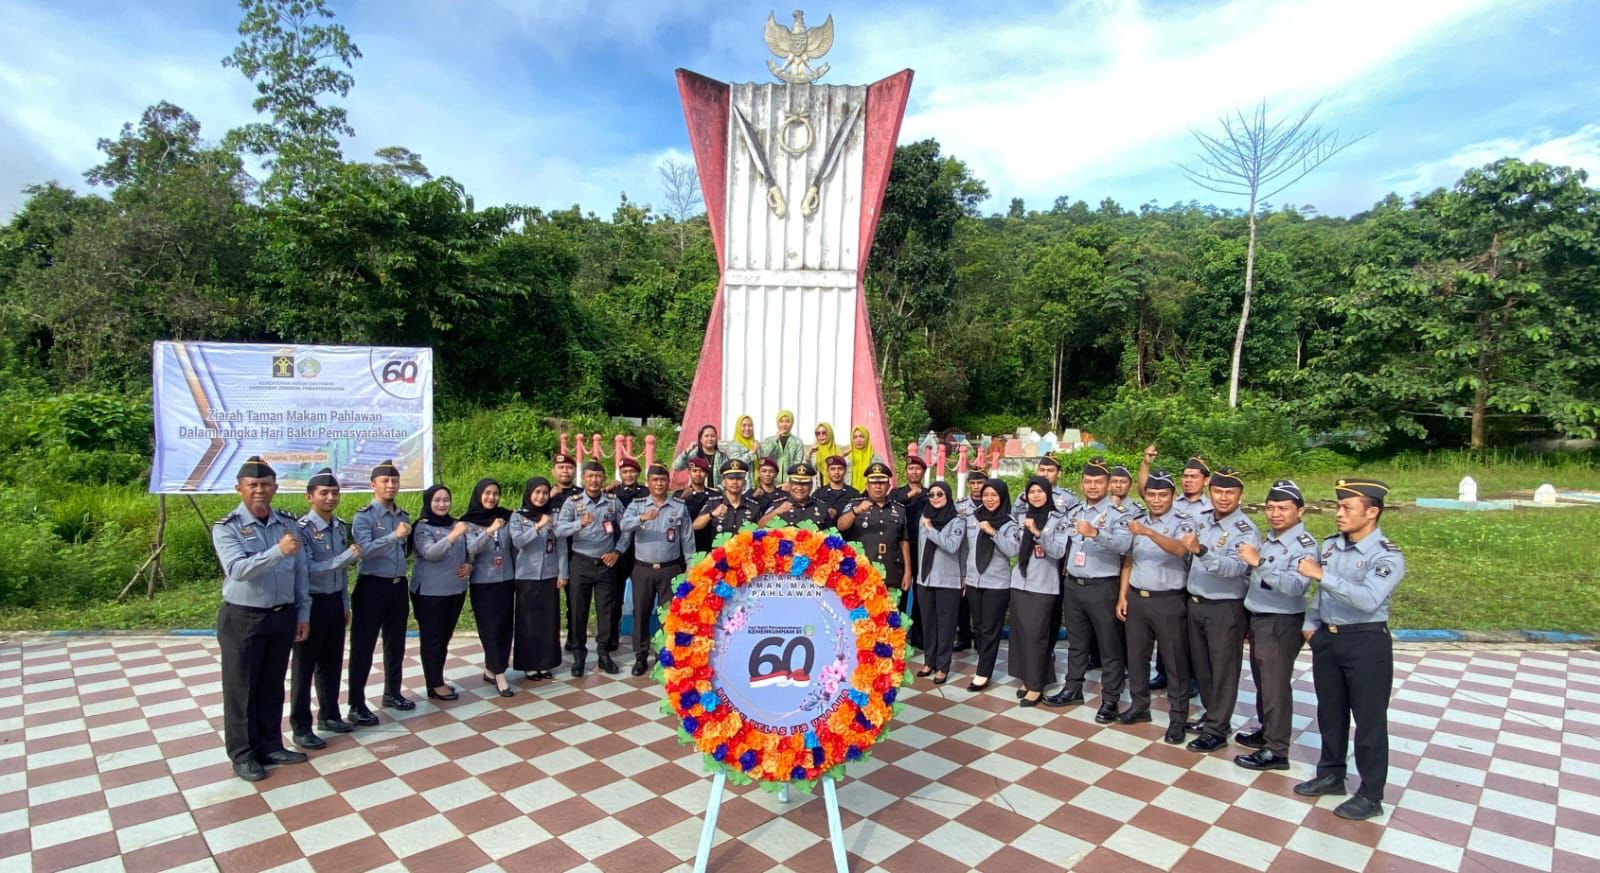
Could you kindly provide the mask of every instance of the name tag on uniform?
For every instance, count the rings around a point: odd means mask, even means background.
[[[667,542],[674,542],[676,537],[676,527],[672,528],[668,528],[666,532],[666,538]]]
[[[612,522],[609,518],[604,520],[602,524],[603,531],[608,535],[613,534],[613,526]]]
[[[544,552],[547,554],[552,554],[555,550],[555,537],[551,537],[546,540]]]
[[[1044,558],[1044,548],[1040,545],[1036,545],[1033,549],[1033,558]]]
[[[1086,553],[1082,551],[1079,551],[1074,554],[1073,565],[1080,568],[1086,566]]]
[[[496,569],[500,569],[503,565],[503,557],[499,555],[496,555],[493,560],[493,565]]]
[[[887,554],[888,548],[887,543],[878,543],[878,554],[881,558]]]

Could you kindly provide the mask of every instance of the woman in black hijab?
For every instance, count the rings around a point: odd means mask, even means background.
[[[419,629],[419,650],[429,699],[454,700],[460,695],[444,680],[444,666],[450,641],[459,618],[472,568],[467,538],[469,525],[451,516],[451,493],[444,485],[433,485],[424,492],[421,513],[411,535],[414,553],[417,557],[410,584],[414,611]]]
[[[978,658],[974,677],[966,689],[975,692],[986,690],[990,684],[1010,600],[1010,563],[996,541],[1006,526],[1014,523],[1009,511],[1011,504],[1008,487],[1004,481],[997,478],[988,480],[975,499],[977,505],[967,531],[967,557],[965,563],[965,591],[973,626],[974,647]]]
[[[467,512],[460,519],[468,525],[468,540],[473,566],[468,590],[485,662],[484,682],[495,684],[500,697],[511,697],[515,694],[504,674],[509,664],[514,616],[514,559],[510,532],[506,529],[511,513],[501,502],[502,494],[499,483],[490,477],[479,480],[474,487]]]
[[[551,484],[543,477],[531,477],[523,490],[522,508],[510,520],[511,539],[515,550],[515,639],[513,667],[532,680],[552,679],[552,672],[562,661],[560,630],[559,580],[566,577],[567,546],[565,540],[554,535],[554,517],[549,504]]]
[[[917,676],[933,675],[934,684],[942,684],[948,679],[961,595],[966,521],[957,514],[953,494],[947,483],[934,482],[927,491],[928,502],[918,523],[919,563],[917,575],[917,602],[923,628],[925,667]]]
[[[1054,626],[1053,614],[1055,601],[1060,591],[1060,561],[1065,553],[1067,541],[1064,519],[1055,509],[1052,484],[1044,477],[1036,476],[1029,480],[1024,494],[1025,511],[1014,523],[1002,529],[995,542],[1002,552],[1018,557],[1011,574],[1009,671],[1021,684],[1018,694],[1023,707],[1037,707],[1050,674],[1048,637]]]

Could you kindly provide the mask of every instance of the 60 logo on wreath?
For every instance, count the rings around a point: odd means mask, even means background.
[[[816,656],[814,642],[807,636],[797,636],[787,639],[780,636],[769,636],[758,641],[752,649],[749,660],[750,687],[754,689],[770,687],[805,687],[810,684]],[[796,664],[797,655],[801,662]]]

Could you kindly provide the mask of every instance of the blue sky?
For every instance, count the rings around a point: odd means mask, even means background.
[[[1591,0],[1079,0],[1057,3],[840,3],[806,10],[810,25],[834,15],[837,37],[825,83],[867,83],[909,66],[917,71],[901,142],[933,136],[990,185],[985,211],[1002,211],[1013,196],[1043,210],[1060,194],[1094,203],[1108,196],[1129,207],[1194,199],[1239,206],[1188,183],[1173,165],[1194,156],[1190,128],[1214,129],[1217,116],[1265,99],[1285,114],[1322,100],[1318,121],[1366,138],[1278,199],[1338,215],[1360,211],[1390,191],[1406,194],[1452,183],[1463,169],[1509,154],[1580,166],[1600,175],[1600,4]],[[688,157],[673,71],[680,66],[731,81],[770,81],[761,29],[770,10],[787,23],[791,8],[749,3],[522,0],[333,0],[332,6],[363,52],[347,104],[356,133],[346,157],[363,159],[382,146],[403,145],[420,153],[432,172],[461,180],[480,205],[508,202],[609,213],[624,190],[634,201],[661,202],[656,166],[667,156]],[[0,218],[22,203],[21,186],[52,178],[82,188],[81,173],[99,159],[94,143],[163,98],[192,111],[211,139],[252,118],[250,83],[218,62],[236,44],[237,7],[223,0],[167,0],[161,4],[79,0],[0,0]]]

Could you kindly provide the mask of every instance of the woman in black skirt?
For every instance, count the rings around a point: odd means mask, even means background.
[[[1050,672],[1049,635],[1054,626],[1055,600],[1060,590],[1060,563],[1067,546],[1067,528],[1064,515],[1055,511],[1053,500],[1053,487],[1047,478],[1036,476],[1029,480],[1024,494],[1025,506],[1024,513],[1012,523],[1000,528],[995,540],[997,546],[1005,555],[1017,557],[1017,564],[1011,570],[1009,672],[1020,681],[1018,696],[1023,707],[1034,707],[1040,702]]]
[[[419,652],[427,687],[427,698],[438,700],[456,700],[460,694],[444,680],[444,667],[450,642],[461,612],[472,567],[472,556],[468,542],[468,525],[451,516],[451,493],[444,485],[433,485],[423,493],[421,513],[411,535],[413,550],[417,557],[410,583],[414,612],[419,630]]]
[[[512,666],[531,680],[553,679],[552,671],[563,661],[560,631],[559,580],[566,577],[567,548],[565,540],[554,535],[554,516],[549,507],[550,483],[543,477],[532,477],[525,485],[521,510],[510,519],[511,539],[516,551],[514,582],[516,595],[514,656]]]
[[[512,513],[501,504],[501,487],[495,479],[483,478],[474,486],[468,510],[460,519],[468,525],[468,544],[474,557],[468,592],[485,661],[484,682],[495,684],[501,697],[510,697],[514,694],[505,675],[511,653],[514,612],[513,553],[510,531],[505,528]]]

